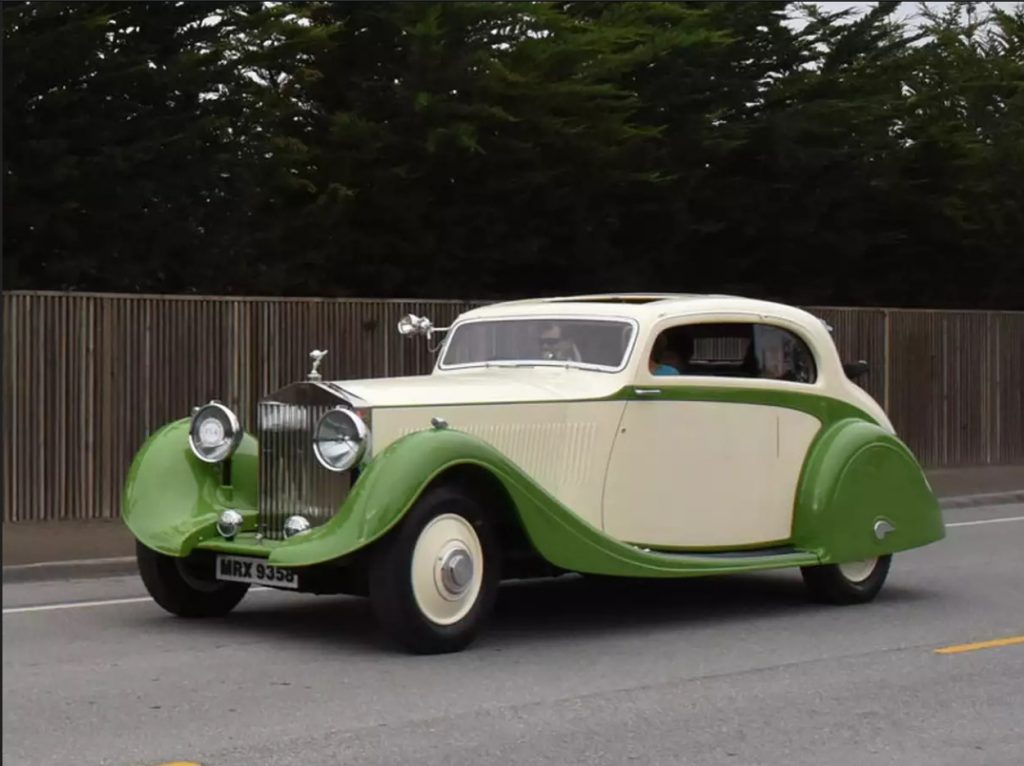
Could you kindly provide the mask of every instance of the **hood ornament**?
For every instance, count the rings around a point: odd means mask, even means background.
[[[307,379],[311,381],[320,381],[322,378],[321,374],[318,372],[318,368],[324,358],[328,353],[328,349],[320,350],[315,350],[315,349],[308,354],[313,361],[311,371],[307,374]]]

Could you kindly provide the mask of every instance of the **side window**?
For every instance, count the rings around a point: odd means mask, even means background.
[[[682,325],[665,329],[655,341],[649,365],[650,371],[656,375],[692,375],[775,379],[811,383],[816,380],[816,370],[813,357],[807,345],[794,334],[782,328],[766,324],[744,323],[707,323]]]
[[[807,383],[813,383],[816,379],[816,369],[812,354],[804,341],[785,329],[770,325],[754,325],[754,347],[759,369],[759,377]]]

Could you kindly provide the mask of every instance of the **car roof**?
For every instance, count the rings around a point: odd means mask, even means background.
[[[683,293],[606,293],[535,298],[500,302],[479,307],[463,313],[459,320],[520,316],[583,315],[633,318],[643,324],[671,315],[711,313],[746,313],[777,317],[803,324],[816,323],[820,326],[820,320],[802,309],[782,303],[731,295]]]

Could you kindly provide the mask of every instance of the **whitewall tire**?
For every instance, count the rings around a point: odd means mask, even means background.
[[[493,524],[487,512],[474,497],[455,487],[440,486],[425,492],[396,528],[377,545],[370,567],[370,598],[378,620],[392,639],[414,653],[432,654],[461,650],[475,638],[493,607],[499,579],[500,552]]]

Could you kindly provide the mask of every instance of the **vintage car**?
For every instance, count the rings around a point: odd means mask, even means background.
[[[447,329],[410,314],[397,327],[406,336],[440,337],[432,374],[393,378],[330,381],[317,370],[327,352],[314,350],[312,373],[259,401],[255,434],[244,433],[236,413],[215,400],[152,433],[133,461],[124,491],[123,518],[136,538],[139,573],[154,600],[176,616],[221,616],[235,607],[253,584],[291,591],[367,595],[385,632],[413,653],[461,650],[480,632],[503,579],[575,574],[625,578],[675,578],[797,567],[815,600],[844,604],[870,601],[884,584],[893,553],[937,541],[945,534],[938,503],[920,467],[878,404],[850,379],[864,368],[842,363],[826,323],[802,309],[732,296],[629,294],[551,298],[497,303],[465,312]]]

